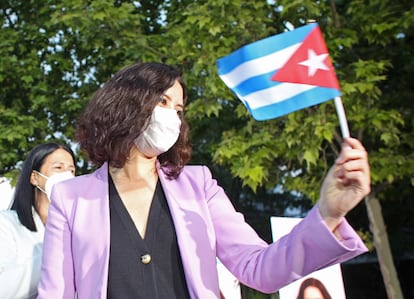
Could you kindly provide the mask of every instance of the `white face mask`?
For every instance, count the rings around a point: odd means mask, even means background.
[[[181,122],[176,110],[162,107],[156,106],[152,114],[149,125],[135,141],[135,144],[140,152],[149,157],[155,157],[169,150],[175,143],[179,137]]]
[[[37,173],[46,179],[45,187],[44,191],[39,185],[35,186],[44,193],[46,194],[48,199],[50,200],[51,193],[52,191],[52,187],[57,183],[74,177],[74,174],[70,171],[66,171],[58,173],[53,174],[52,176],[48,177],[41,173],[37,171],[35,172]]]

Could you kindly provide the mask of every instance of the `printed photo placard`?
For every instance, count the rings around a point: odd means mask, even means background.
[[[346,297],[340,264],[336,264],[331,266],[330,266],[314,272],[298,280],[279,290],[279,295],[280,299],[304,299],[308,298],[319,299],[346,299]],[[302,220],[302,218],[280,217],[271,217],[270,219],[273,242],[290,232],[293,227]],[[309,296],[305,296],[305,292],[308,292]],[[306,288],[309,285],[314,287]]]

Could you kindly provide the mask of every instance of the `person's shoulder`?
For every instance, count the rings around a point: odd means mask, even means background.
[[[13,274],[11,277],[17,273],[16,271],[26,271],[34,261],[41,261],[42,251],[41,243],[43,243],[44,231],[43,224],[36,223],[39,231],[31,231],[21,224],[18,218],[16,211],[12,210],[5,210],[0,212],[0,269],[3,274],[3,279],[7,279],[8,273]],[[17,269],[15,265],[19,265]]]
[[[2,239],[6,236],[10,236],[11,235],[22,226],[18,218],[17,212],[14,210],[3,210],[1,211],[0,212],[0,239]]]
[[[43,233],[43,229],[44,227],[42,222],[41,221],[40,217],[34,209],[32,209],[33,216],[36,226],[38,230],[35,232],[33,232],[27,229],[20,221],[17,213],[15,210],[7,209],[9,210],[4,210],[0,211],[0,231],[6,230],[10,232],[15,231],[21,231],[25,233],[34,234],[38,233],[39,231],[41,235]]]
[[[2,225],[11,224],[13,224],[20,223],[18,219],[17,211],[8,209],[9,210],[1,210],[0,213],[0,227],[2,227]]]
[[[208,167],[209,166],[204,165],[192,164],[194,165],[185,165],[182,171],[184,173],[192,174],[197,173],[211,172],[210,171]]]
[[[208,180],[212,178],[212,173],[208,166],[204,165],[194,164],[190,165],[187,165],[183,168],[181,174],[180,172],[179,178],[186,178],[190,180]]]
[[[73,181],[71,182],[78,183],[84,181],[88,181],[96,178],[95,173],[96,172],[92,172],[90,173],[82,174],[69,179],[68,181]]]
[[[18,253],[16,240],[19,235],[18,231],[19,231],[20,224],[18,220],[17,213],[13,210],[2,210],[0,213],[0,268],[2,268],[2,273],[4,267],[14,259],[16,258]]]
[[[82,188],[82,186],[86,186],[88,188],[94,185],[96,185],[97,181],[107,181],[107,176],[103,177],[102,173],[103,172],[99,169],[88,173],[82,174],[69,179],[63,181],[64,185],[71,187],[71,186],[75,186],[78,188]]]
[[[0,244],[8,241],[15,243],[19,240],[22,244],[37,243],[43,241],[43,234],[44,230],[43,225],[40,220],[40,217],[37,222],[34,214],[37,228],[38,226],[38,231],[34,232],[28,229],[20,222],[16,211],[12,210],[5,210],[0,212]]]
[[[207,166],[199,164],[189,164],[191,165],[186,165],[183,167],[183,171],[195,171],[199,170],[198,171],[205,167],[207,167]]]

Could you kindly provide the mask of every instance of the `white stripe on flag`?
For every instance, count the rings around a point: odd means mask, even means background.
[[[273,87],[252,93],[247,96],[243,97],[243,101],[248,103],[249,107],[254,110],[255,109],[273,104],[287,100],[299,94],[310,90],[318,87],[312,85],[304,84],[288,83],[284,83]]]
[[[245,80],[255,76],[267,73],[273,70],[275,71],[283,66],[290,57],[297,49],[301,43],[298,43],[277,52],[261,57],[257,59],[247,61],[241,64],[235,68],[229,73],[220,75],[220,77],[225,83],[229,88],[233,88]]]

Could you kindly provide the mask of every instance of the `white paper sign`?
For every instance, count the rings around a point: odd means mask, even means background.
[[[279,290],[279,295],[280,299],[293,299],[300,298],[304,299],[308,298],[317,299],[328,299],[320,295],[323,292],[319,289],[326,289],[323,291],[327,292],[332,299],[346,299],[341,269],[340,264],[336,264],[314,272],[298,280]],[[270,217],[273,242],[290,232],[293,227],[303,219],[301,218],[279,217]],[[305,292],[314,292],[310,298],[303,295],[303,290],[299,296],[298,296],[303,282],[317,285],[317,287],[305,289]],[[307,279],[312,277],[312,281]]]
[[[217,259],[217,265],[219,280],[219,284],[222,297],[222,298],[227,299],[241,299],[241,291],[240,284],[236,277],[221,263],[219,259]]]

